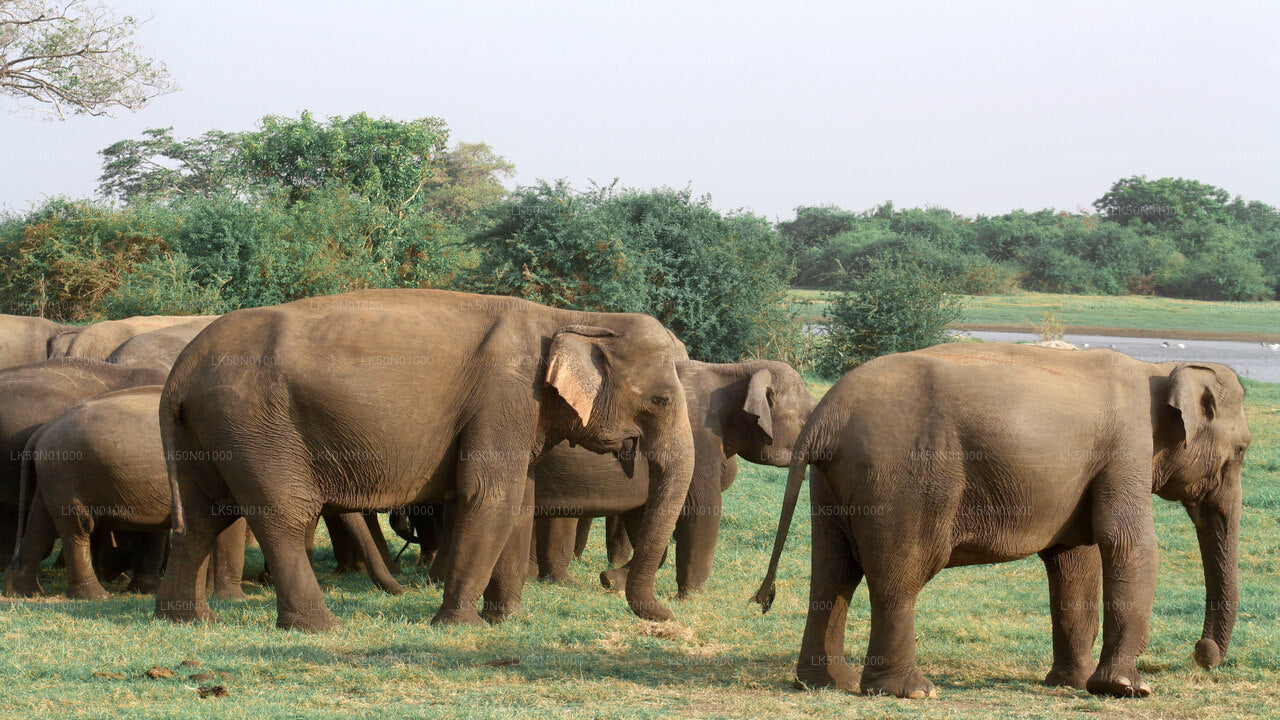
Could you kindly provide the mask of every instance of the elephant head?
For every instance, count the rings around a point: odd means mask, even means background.
[[[646,513],[640,537],[633,539],[635,554],[627,584],[627,601],[638,616],[654,620],[670,619],[673,615],[654,598],[653,581],[689,489],[693,468],[693,440],[682,386],[676,373],[674,361],[683,354],[683,348],[670,332],[651,317],[631,315],[613,328],[579,325],[562,327],[553,334],[547,356],[545,381],[563,401],[559,433],[551,433],[549,440],[560,434],[568,441],[594,451],[633,455],[636,461],[648,462],[649,492],[647,507],[657,511]]]
[[[751,361],[742,364],[750,374],[738,422],[734,424],[736,439],[734,450],[742,458],[754,463],[780,467],[790,466],[792,448],[816,403],[798,372],[788,364],[774,361]]]
[[[1220,663],[1228,648],[1238,602],[1238,547],[1242,500],[1241,469],[1245,452],[1251,439],[1243,408],[1244,390],[1234,372],[1217,364],[1179,364],[1170,371],[1164,391],[1155,393],[1156,433],[1153,466],[1153,491],[1164,499],[1182,501],[1195,526],[1205,575],[1206,607],[1202,638],[1195,647],[1195,662],[1208,669]]]

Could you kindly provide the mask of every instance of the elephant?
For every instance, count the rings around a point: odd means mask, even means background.
[[[166,372],[150,368],[130,368],[87,358],[62,358],[0,369],[0,557],[11,558],[17,535],[21,458],[29,438],[42,424],[80,402],[110,391],[143,385],[156,385],[165,382]]]
[[[799,373],[787,363],[764,360],[719,364],[677,360],[676,369],[683,386],[694,440],[695,472],[675,530],[677,587],[679,599],[702,591],[710,575],[721,518],[721,494],[735,481],[738,457],[753,463],[781,467],[790,465],[792,446],[815,403]],[[630,474],[617,459],[563,445],[555,446],[535,468],[535,545],[540,578],[563,582],[572,580],[567,571],[579,536],[579,518],[619,514],[629,531],[635,531],[644,517],[649,480],[644,465],[638,463]],[[605,587],[624,587],[628,572],[626,566],[600,574]]]
[[[104,360],[126,341],[133,337],[156,330],[201,320],[210,321],[217,316],[157,316],[137,316],[119,320],[102,321],[80,329],[71,339],[64,349],[51,351],[49,358],[66,357],[86,357]]]
[[[175,621],[216,620],[200,592],[198,571],[216,535],[232,516],[215,514],[215,508],[232,508],[245,515],[272,570],[277,593],[277,627],[324,631],[340,622],[326,607],[303,547],[307,527],[321,512],[383,511],[414,504],[449,502],[456,505],[450,568],[434,624],[497,622],[519,611],[532,525],[533,492],[528,469],[546,450],[566,439],[599,453],[641,452],[651,476],[649,512],[633,541],[637,549],[626,602],[639,617],[663,621],[674,616],[654,595],[655,572],[688,490],[693,470],[692,438],[673,359],[676,343],[658,320],[643,314],[578,312],[549,308],[522,299],[423,289],[367,290],[227,313],[206,329],[178,356],[161,399],[161,432],[168,458],[177,520],[168,570],[157,595],[155,616]],[[483,616],[475,607],[484,595]]]
[[[126,340],[113,350],[105,359],[109,362],[125,365],[155,367],[167,370],[171,368],[177,357],[189,342],[214,320],[216,316],[206,316],[188,322],[158,329],[136,335]]]
[[[1206,622],[1194,656],[1203,667],[1217,665],[1228,648],[1237,602],[1237,550],[1242,497],[1240,467],[1251,438],[1243,410],[1244,389],[1231,369],[1212,363],[1147,363],[1104,348],[1071,352],[1006,344],[951,344],[877,358],[844,375],[818,405],[797,442],[768,573],[755,598],[767,610],[773,599],[776,568],[806,468],[811,466],[812,552],[808,615],[796,670],[798,684],[910,697],[932,696],[936,689],[916,667],[913,621],[916,596],[926,582],[942,568],[1016,560],[1038,552],[1048,571],[1055,660],[1046,682],[1117,696],[1147,696],[1152,691],[1136,670],[1136,656],[1145,646],[1156,584],[1157,546],[1149,492],[1182,502],[1196,525],[1206,580]],[[844,627],[852,593],[865,574],[870,592],[871,626],[867,658],[859,684],[844,657]],[[1103,644],[1098,664],[1091,657],[1098,627],[1098,585],[1103,599]]]
[[[157,384],[114,391],[80,403],[42,425],[29,439],[22,457],[22,497],[32,496],[20,541],[6,576],[5,595],[31,596],[42,592],[36,576],[41,561],[51,552],[55,540],[61,538],[66,562],[67,596],[79,599],[104,599],[110,596],[97,579],[91,555],[91,537],[97,532],[136,533],[147,537],[137,538],[150,562],[136,568],[129,589],[140,592],[153,592],[158,585],[170,526],[170,492],[159,429],[159,403],[162,387]],[[217,540],[215,595],[222,598],[244,598],[240,584],[244,553],[244,521],[232,522]]]
[[[68,331],[71,327],[40,318],[0,314],[0,368],[4,368],[48,359],[50,341],[61,333]]]

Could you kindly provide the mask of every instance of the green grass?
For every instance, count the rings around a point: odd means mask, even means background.
[[[1047,312],[1066,326],[1089,326],[1157,331],[1162,330],[1219,333],[1260,333],[1280,342],[1280,302],[1211,302],[1143,296],[1100,296],[1035,293],[1020,293],[1011,295],[967,296],[962,324],[1037,326]],[[829,306],[823,291],[795,289],[790,292],[796,302],[807,306],[801,315],[824,318]]]
[[[1248,412],[1255,439],[1245,470],[1246,506],[1242,533],[1240,614],[1226,665],[1210,673],[1196,669],[1189,656],[1203,621],[1203,586],[1194,532],[1180,505],[1154,500],[1161,547],[1160,581],[1149,646],[1138,662],[1157,695],[1141,702],[1106,699],[1039,684],[1051,658],[1046,581],[1038,559],[945,571],[924,589],[918,612],[919,661],[941,691],[937,700],[911,701],[789,689],[807,602],[809,529],[800,513],[782,561],[777,605],[764,617],[747,599],[757,587],[771,547],[786,471],[743,464],[739,480],[726,494],[727,508],[715,570],[706,595],[674,605],[679,624],[659,627],[633,618],[621,597],[603,591],[593,578],[604,562],[599,526],[585,562],[574,563],[577,588],[529,583],[524,615],[495,628],[434,628],[427,623],[442,599],[406,551],[401,578],[411,589],[399,598],[378,593],[362,576],[336,576],[326,547],[318,555],[319,576],[331,609],[346,621],[335,633],[311,635],[275,630],[273,594],[260,588],[248,601],[212,601],[224,621],[217,625],[177,626],[151,620],[152,598],[119,596],[101,603],[53,599],[0,602],[0,717],[330,717],[371,714],[381,717],[680,718],[758,717],[1213,718],[1280,716],[1280,601],[1276,595],[1280,558],[1280,385],[1248,383]],[[857,663],[865,650],[868,616],[865,584],[856,594],[848,631],[849,655]],[[228,697],[200,699],[187,674],[206,670],[228,672]],[[181,671],[173,680],[140,679],[155,664]],[[62,591],[61,573],[47,568],[41,576],[47,590]],[[668,565],[659,575],[660,593],[674,593],[674,572]],[[519,657],[520,665],[490,669],[484,662]],[[187,658],[203,663],[196,671],[177,668]],[[124,679],[94,677],[94,672],[123,673]],[[260,555],[252,551],[249,570],[260,568]]]

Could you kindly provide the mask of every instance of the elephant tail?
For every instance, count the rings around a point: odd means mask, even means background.
[[[34,501],[35,487],[37,480],[34,462],[35,453],[39,440],[43,434],[43,426],[32,434],[25,445],[21,459],[20,467],[17,526],[17,535],[14,547],[14,554],[10,563],[16,568],[20,563],[29,509]]]
[[[775,599],[776,591],[775,581],[777,569],[797,502],[801,485],[804,481],[810,460],[809,442],[806,437],[807,433],[802,433],[792,457],[786,488],[773,550],[766,576],[753,598],[762,608],[762,613],[767,613]]]
[[[166,463],[171,496],[170,506],[171,526],[174,533],[179,534],[186,532],[181,498],[178,488],[178,478],[177,455],[174,451],[174,443],[176,426],[181,409],[180,401],[169,394],[173,389],[171,383],[166,386],[161,398],[159,417],[159,422]]]

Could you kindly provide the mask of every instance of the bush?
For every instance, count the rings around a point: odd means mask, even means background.
[[[949,341],[945,326],[961,317],[962,298],[948,293],[946,284],[927,272],[920,257],[903,253],[887,253],[868,257],[863,266],[846,274],[841,291],[832,300],[827,335],[816,352],[815,370],[826,377],[834,378],[880,355],[913,350]]]
[[[656,316],[684,341],[695,358],[720,362],[732,361],[781,341],[781,335],[798,332],[797,325],[785,317],[788,267],[781,239],[765,219],[744,212],[724,215],[710,207],[708,198],[694,200],[687,190],[662,189],[643,191],[605,187],[577,193],[564,182],[520,188],[494,212],[492,227],[471,240],[484,257],[470,284],[475,290],[515,295],[554,306],[583,310],[644,312]]]

